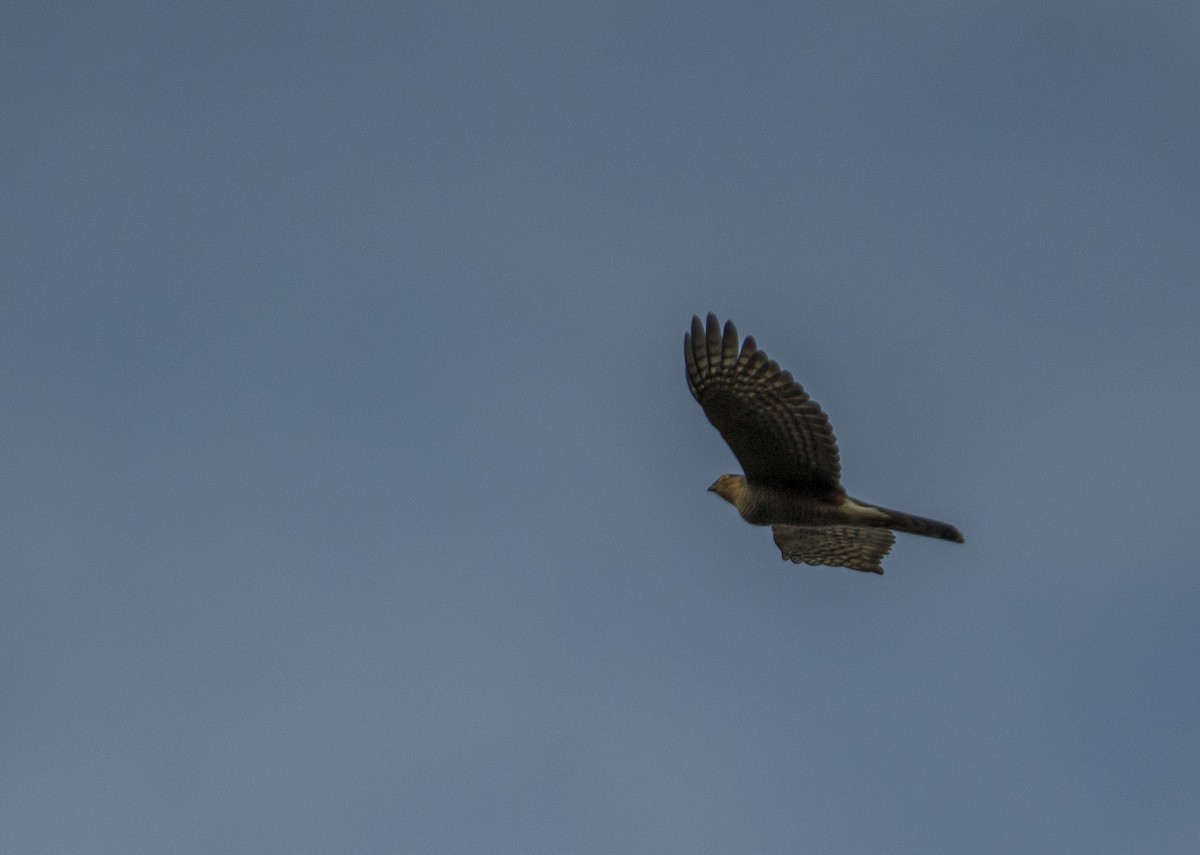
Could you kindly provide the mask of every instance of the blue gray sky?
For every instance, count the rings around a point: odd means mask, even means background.
[[[0,472],[0,850],[15,853],[924,853],[1192,853],[1200,850],[1200,601],[1195,540],[1200,460],[1200,15],[1194,2],[410,3],[49,3],[12,4],[0,29],[2,468]],[[705,487],[737,464],[685,389],[681,340],[692,313],[734,318],[831,413],[851,494],[958,524],[965,546],[900,535],[882,577],[782,563],[767,530],[746,525]]]

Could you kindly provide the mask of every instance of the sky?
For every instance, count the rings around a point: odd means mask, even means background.
[[[0,30],[0,436],[0,851],[25,855],[275,853],[1193,853],[1200,850],[1200,600],[1195,541],[1200,461],[1200,14],[1195,3],[1044,2],[164,3],[10,3]],[[682,342],[692,315],[712,311],[754,337],[831,414],[851,495],[958,525],[964,546],[900,534],[882,576],[783,563],[766,529],[747,525],[706,486],[738,464],[685,388]]]

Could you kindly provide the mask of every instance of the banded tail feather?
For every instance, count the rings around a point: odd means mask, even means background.
[[[960,531],[953,526],[946,523],[910,514],[875,505],[869,506],[888,514],[888,520],[883,524],[888,528],[898,531],[959,543],[964,543],[964,538]]]

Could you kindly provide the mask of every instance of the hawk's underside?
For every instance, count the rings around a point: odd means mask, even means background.
[[[749,523],[771,526],[776,544],[786,560],[814,565],[841,566],[882,575],[881,560],[895,543],[892,529],[962,543],[962,534],[951,525],[860,502],[848,497],[840,482],[840,456],[827,416],[792,377],[758,349],[752,336],[739,346],[738,332],[731,320],[723,328],[715,315],[709,312],[705,325],[694,315],[690,332],[685,335],[685,359],[689,389],[742,465],[745,475],[723,475],[709,488],[731,502]]]

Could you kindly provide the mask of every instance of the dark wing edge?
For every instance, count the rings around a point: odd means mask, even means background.
[[[737,327],[729,320],[723,327],[715,314],[710,312],[704,325],[698,316],[693,316],[690,331],[685,334],[685,358],[688,388],[738,459],[749,481],[813,493],[840,492],[840,462],[836,441],[827,416],[790,374],[758,348],[753,336],[747,336],[739,349]]]

